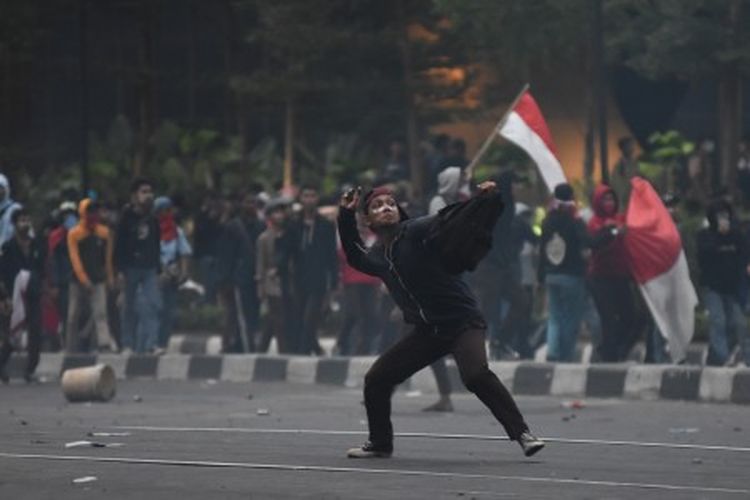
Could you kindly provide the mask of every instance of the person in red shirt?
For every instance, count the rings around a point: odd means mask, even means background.
[[[602,329],[602,340],[596,351],[601,361],[608,362],[622,361],[626,359],[635,341],[637,324],[634,292],[623,239],[626,230],[624,213],[619,210],[619,200],[613,189],[602,183],[595,188],[592,203],[594,214],[588,224],[592,252],[588,267],[588,284],[601,319]]]
[[[337,341],[337,350],[340,355],[368,355],[373,353],[373,343],[377,328],[376,311],[378,300],[378,290],[382,283],[380,278],[368,275],[356,270],[347,263],[346,256],[339,240],[337,240],[337,252],[339,261],[340,279],[342,284],[343,316],[342,326]],[[376,237],[370,232],[365,237],[365,245],[371,245]],[[360,335],[351,335],[356,325]]]

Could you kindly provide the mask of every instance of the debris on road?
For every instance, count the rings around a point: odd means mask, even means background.
[[[63,373],[61,381],[62,390],[65,397],[69,402],[89,402],[93,401],[106,402],[112,399],[116,392],[116,378],[115,373],[111,366],[101,363],[96,365],[87,367],[67,369]]]
[[[269,410],[264,408],[261,408],[256,411],[257,415],[262,416],[266,416],[270,415],[270,411]]]
[[[418,390],[413,390],[406,392],[405,396],[408,397],[412,398],[415,397],[419,397],[423,395],[422,391]]]
[[[132,434],[129,432],[90,432],[86,435],[92,437],[124,437],[129,436]]]
[[[83,484],[97,481],[99,479],[95,476],[86,476],[74,479],[73,479],[72,483],[75,484]]]
[[[250,400],[252,400],[254,397],[255,396],[251,393],[247,395],[247,399]]]
[[[561,403],[561,407],[567,409],[582,409],[586,407],[585,402],[581,400],[572,400],[570,401],[564,401]]]
[[[140,395],[134,395],[133,397],[133,401],[139,403],[140,403],[144,400],[143,399]]]
[[[86,447],[99,448],[116,447],[120,447],[124,446],[124,443],[105,443],[83,440],[79,441],[75,441],[66,443],[65,446],[66,449],[73,448]]]
[[[703,460],[699,458],[693,458],[692,461],[693,464],[702,464],[703,462]]]
[[[670,428],[669,431],[670,434],[688,434],[697,433],[701,430],[699,428],[691,427],[686,427],[684,428]]]

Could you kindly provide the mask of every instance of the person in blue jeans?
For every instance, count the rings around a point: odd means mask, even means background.
[[[119,280],[125,290],[124,307],[122,317],[122,336],[121,343],[125,354],[132,352],[149,353],[155,350],[158,338],[159,322],[159,315],[162,305],[158,281],[161,248],[159,223],[152,212],[154,197],[152,183],[145,179],[135,179],[131,185],[131,203],[124,208],[116,229],[114,262],[119,274]]]
[[[735,344],[741,349],[745,365],[750,363],[750,336],[747,330],[747,323],[739,303],[740,291],[743,277],[750,273],[750,248],[746,239],[735,220],[732,206],[724,200],[717,200],[709,206],[707,212],[709,227],[702,230],[697,234],[696,241],[703,304],[709,315],[709,350],[707,365],[722,366],[731,362],[730,356]]]
[[[563,183],[555,187],[552,206],[542,225],[540,261],[538,271],[538,283],[546,287],[549,311],[547,333],[547,361],[573,362],[575,357],[577,337],[586,306],[587,296],[585,284],[586,260],[589,252],[586,226],[579,216],[573,190],[570,185]]]
[[[181,227],[177,223],[172,202],[169,197],[161,196],[155,200],[154,209],[159,223],[161,244],[161,273],[159,277],[162,300],[162,307],[159,318],[159,331],[157,347],[154,353],[160,355],[166,353],[174,322],[174,314],[177,304],[179,288],[188,278],[188,268],[192,249]]]

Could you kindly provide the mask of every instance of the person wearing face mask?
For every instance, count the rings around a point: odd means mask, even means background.
[[[532,435],[512,396],[488,366],[485,341],[487,326],[475,297],[461,275],[468,270],[473,270],[488,250],[492,229],[503,208],[503,200],[493,181],[479,185],[479,196],[453,206],[437,215],[410,219],[397,203],[393,192],[385,187],[375,188],[362,197],[359,189],[347,192],[341,199],[338,218],[339,235],[349,264],[357,270],[381,279],[413,330],[377,359],[365,376],[364,395],[369,427],[369,439],[364,445],[349,450],[346,455],[351,458],[388,458],[393,453],[393,427],[390,419],[392,394],[395,388],[413,374],[448,354],[453,354],[463,382],[488,408],[504,428],[511,440],[518,442],[527,457],[544,448],[544,442]],[[355,213],[358,207],[363,213],[365,222],[379,239],[370,249],[365,247],[357,229]]]
[[[49,233],[47,240],[47,252],[48,258],[49,280],[52,295],[55,299],[55,304],[60,322],[60,330],[61,338],[65,339],[68,303],[68,292],[69,284],[73,276],[73,271],[69,256],[67,241],[68,232],[78,224],[77,207],[74,201],[63,201],[59,207],[59,225]]]
[[[750,250],[748,243],[735,220],[731,204],[724,200],[718,200],[709,205],[707,212],[709,227],[702,230],[697,234],[697,257],[700,273],[700,283],[702,287],[702,300],[709,317],[709,351],[707,363],[714,366],[722,366],[729,362],[733,343],[737,343],[741,350],[745,364],[750,364],[750,336],[747,329],[747,323],[739,303],[739,296],[743,275],[750,274]]]
[[[11,198],[11,190],[9,181],[5,175],[0,174],[0,245],[2,245],[13,237],[14,225],[12,222],[12,216],[14,212],[22,208],[22,206]]]
[[[592,200],[593,216],[588,223],[588,232],[590,237],[591,255],[588,265],[587,276],[588,285],[601,320],[602,328],[602,337],[600,345],[596,346],[600,360],[606,362],[616,362],[625,360],[634,344],[636,335],[636,308],[624,242],[624,236],[626,232],[625,215],[620,210],[618,197],[612,188],[604,184],[600,184],[595,189]]]
[[[107,318],[107,287],[111,288],[115,285],[112,259],[113,251],[113,239],[108,228],[100,222],[100,206],[88,198],[81,201],[79,205],[80,220],[76,226],[68,232],[67,239],[69,256],[74,273],[69,286],[69,302],[66,332],[66,351],[70,353],[80,352],[81,342],[80,319],[84,302],[89,303],[97,337],[96,347],[100,350],[116,351],[116,345],[110,333]]]
[[[116,231],[114,254],[114,264],[119,274],[118,281],[124,285],[124,306],[122,316],[122,347],[125,354],[132,352],[145,353],[154,351],[157,344],[159,324],[159,313],[161,309],[161,296],[158,284],[161,248],[160,239],[160,226],[152,211],[154,196],[152,183],[145,179],[136,179],[131,185],[131,202],[124,209],[119,220]]]
[[[20,208],[13,213],[11,220],[13,227],[13,237],[0,247],[0,280],[6,297],[15,296],[14,290],[20,273],[24,271],[29,273],[27,285],[20,297],[23,302],[22,306],[25,313],[23,322],[8,329],[9,323],[4,319],[2,327],[4,331],[0,335],[0,381],[7,384],[9,379],[5,367],[12,352],[17,349],[20,338],[20,331],[24,325],[28,335],[27,349],[28,353],[24,377],[27,382],[34,382],[34,373],[38,364],[41,344],[42,315],[41,306],[41,295],[45,269],[46,247],[40,239],[34,237],[31,215],[25,209]],[[7,301],[2,309],[8,310]],[[19,303],[14,303],[11,307],[18,307]]]
[[[172,200],[165,196],[161,196],[155,200],[154,209],[159,222],[161,242],[161,259],[162,271],[160,277],[160,284],[162,296],[162,309],[160,313],[158,346],[154,354],[161,355],[166,353],[173,325],[179,287],[188,279],[189,260],[192,254],[192,249],[182,229],[177,222]]]

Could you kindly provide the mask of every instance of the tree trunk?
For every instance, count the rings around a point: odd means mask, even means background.
[[[80,100],[79,104],[80,122],[80,157],[81,191],[85,197],[90,187],[89,170],[89,159],[88,136],[89,122],[88,97],[88,37],[87,0],[79,0],[79,54]]]
[[[195,55],[196,51],[194,30],[195,26],[194,20],[195,8],[194,4],[192,0],[186,1],[187,15],[187,78],[187,119],[190,126],[194,125],[195,117],[196,88],[195,81]]]
[[[285,116],[285,140],[284,153],[283,176],[283,186],[284,190],[290,190],[293,184],[294,145],[294,134],[295,130],[294,125],[294,101],[292,97],[287,97],[285,104],[286,109]]]
[[[156,96],[155,73],[153,61],[154,49],[153,45],[154,37],[154,4],[146,0],[141,3],[139,8],[138,27],[140,32],[138,50],[140,70],[137,87],[139,122],[138,144],[134,162],[133,175],[138,176],[144,175],[145,168],[149,164],[152,154],[151,138],[154,131],[156,119]]]
[[[725,66],[721,71],[718,92],[718,144],[720,177],[720,188],[728,187],[733,194],[737,194],[736,170],[739,143],[742,132],[742,82],[737,63],[733,62]],[[729,9],[728,23],[733,37],[736,41],[740,28],[739,24],[741,4],[740,0],[732,0]]]
[[[609,182],[608,147],[607,114],[606,68],[604,62],[603,19],[603,0],[593,0],[594,16],[594,85],[597,113],[597,122],[600,157],[601,181],[607,185]]]
[[[406,113],[406,124],[408,164],[412,183],[412,192],[415,199],[421,199],[424,189],[424,174],[419,161],[418,147],[419,143],[418,121],[414,92],[413,69],[407,19],[405,13],[403,0],[397,0],[397,11],[402,39],[400,43],[402,68],[404,75],[404,101]]]
[[[738,157],[738,147],[741,135],[742,88],[740,74],[735,64],[723,69],[720,79],[718,93],[718,110],[719,142],[718,147],[720,166],[720,188],[727,187],[732,191],[736,191],[737,187],[736,176],[736,168]]]

